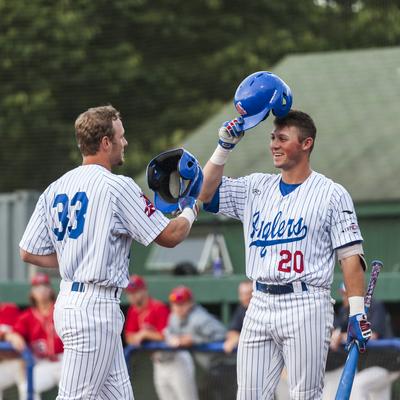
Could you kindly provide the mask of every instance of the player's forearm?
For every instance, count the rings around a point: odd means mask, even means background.
[[[50,268],[58,268],[59,266],[56,252],[48,255],[36,255],[28,252],[22,249],[20,249],[20,256],[21,258],[24,262],[39,266],[39,267]]]
[[[364,271],[360,259],[359,255],[354,255],[341,260],[341,266],[343,274],[344,283],[346,288],[346,292],[348,297],[357,296],[364,296],[365,294]]]
[[[169,248],[173,248],[180,243],[187,237],[190,232],[191,224],[186,218],[182,217],[177,217],[170,221],[166,227],[155,240],[158,245]]]
[[[212,161],[208,161],[206,165],[203,170],[204,178],[201,193],[200,191],[199,199],[204,202],[207,203],[211,201],[213,197],[215,192],[220,184],[222,179],[224,169],[224,165],[215,165]]]

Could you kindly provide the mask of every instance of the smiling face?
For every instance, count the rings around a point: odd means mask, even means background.
[[[302,140],[301,139],[299,128],[292,126],[283,126],[281,127],[276,127],[271,134],[270,149],[272,155],[274,166],[285,171],[289,171],[295,169],[297,166],[308,162],[310,150],[312,149],[313,140],[310,136]]]

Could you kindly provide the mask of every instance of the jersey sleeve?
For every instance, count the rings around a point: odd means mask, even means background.
[[[169,221],[161,212],[157,210],[150,200],[144,194],[136,183],[130,178],[125,178],[122,185],[118,185],[115,195],[115,211],[120,219],[124,227],[131,237],[138,242],[146,246],[150,244],[164,229],[168,225]]]
[[[39,255],[46,255],[55,253],[55,249],[51,240],[46,224],[45,215],[44,194],[42,194],[37,203],[34,211],[29,221],[19,245],[22,249],[32,254]]]
[[[363,241],[358,223],[356,214],[353,202],[348,192],[340,185],[336,185],[335,190],[333,191],[328,211],[328,216],[330,220],[332,247],[336,249],[349,244],[355,243],[359,243]]]
[[[243,221],[244,211],[247,197],[248,179],[247,177],[235,178],[230,178],[224,176],[216,194],[211,202],[214,206],[214,210],[220,214]],[[216,206],[215,197],[218,196],[218,206]]]

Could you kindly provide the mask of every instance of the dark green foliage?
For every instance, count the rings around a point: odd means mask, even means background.
[[[245,2],[234,0],[200,0],[191,2],[179,0],[55,0],[0,0],[0,150],[1,170],[0,191],[11,191],[24,188],[43,189],[49,182],[80,161],[74,138],[73,123],[78,114],[89,107],[109,103],[121,110],[129,143],[126,165],[119,171],[133,176],[143,170],[149,159],[162,150],[178,145],[184,136],[214,113],[222,103],[232,98],[238,83],[252,71],[269,69],[288,53],[398,45],[400,37],[400,1],[281,1],[253,0]]]

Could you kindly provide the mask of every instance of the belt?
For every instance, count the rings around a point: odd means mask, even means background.
[[[62,281],[60,285],[69,291],[74,292],[86,292],[89,294],[94,294],[102,296],[118,298],[121,296],[121,288],[115,287],[108,287],[80,282],[75,281],[73,282],[66,282]]]
[[[303,282],[295,282],[294,284],[290,283],[283,285],[272,285],[257,281],[256,282],[256,290],[260,291],[264,293],[275,295],[286,294],[297,292],[301,292],[308,291],[308,289],[307,285]]]
[[[85,287],[84,283],[80,282],[73,282],[71,286],[71,291],[79,292],[83,292],[85,291]]]

